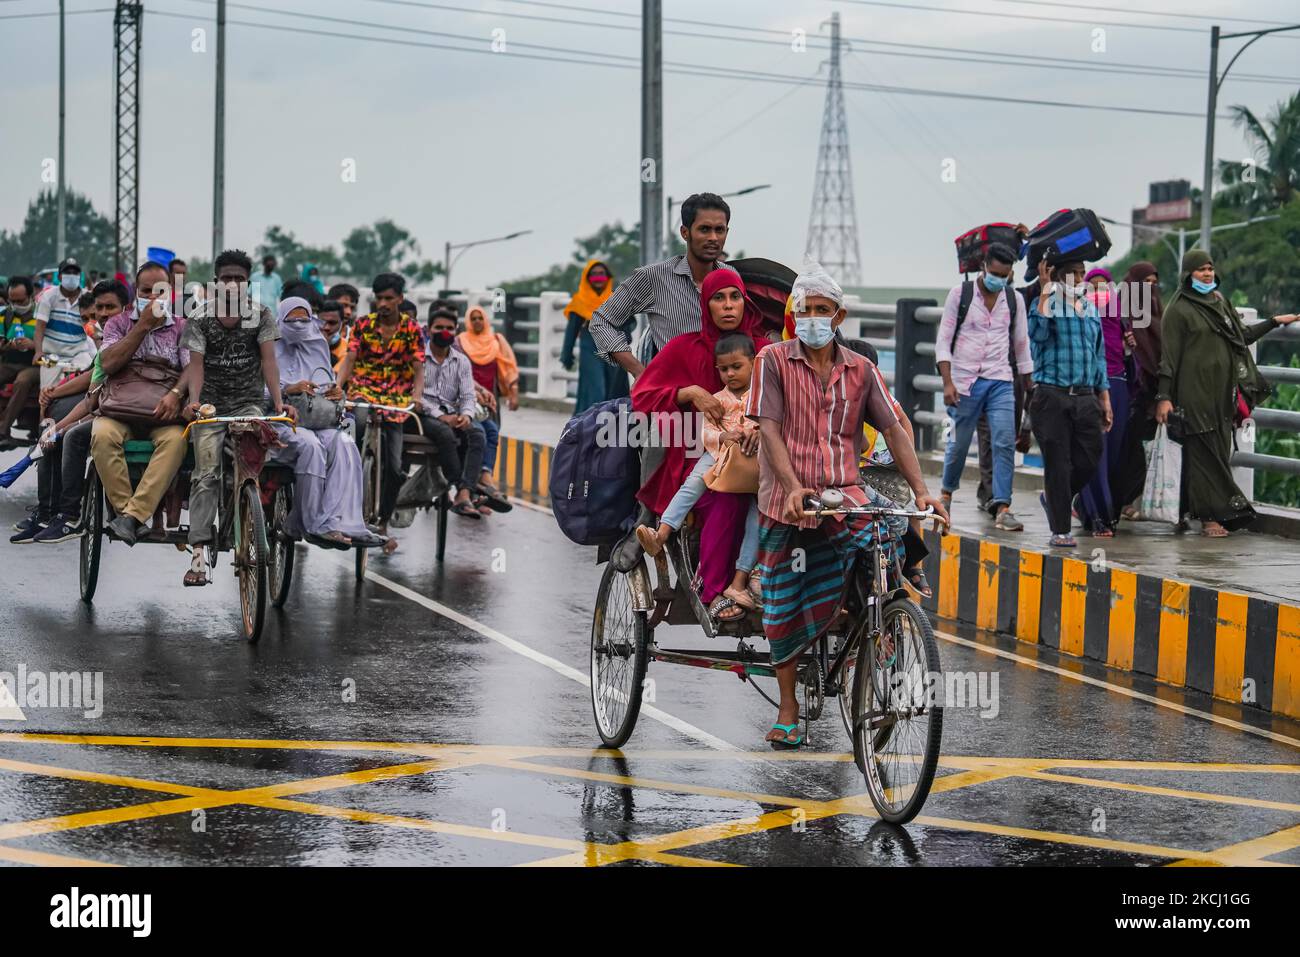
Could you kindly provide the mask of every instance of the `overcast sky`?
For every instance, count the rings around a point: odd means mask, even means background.
[[[351,227],[388,216],[415,232],[427,257],[440,261],[444,244],[533,229],[532,236],[467,252],[456,267],[455,285],[479,285],[540,271],[571,255],[572,240],[608,221],[638,219],[640,3],[635,0],[448,0],[439,4],[388,0],[266,0],[229,6],[226,243],[253,249],[268,224],[280,224],[308,243],[336,245]],[[1036,0],[922,0],[892,4],[790,0],[664,0],[665,63],[813,78],[826,55],[820,24],[836,9],[852,45],[844,60],[845,82],[1204,114],[1211,12],[1225,14],[1225,30],[1300,20],[1296,0],[1040,2]],[[1204,119],[846,90],[864,281],[870,285],[946,285],[956,279],[952,238],[976,224],[1005,219],[1035,223],[1057,207],[1086,206],[1125,221],[1154,179],[1201,178]],[[730,249],[799,264],[805,244],[825,90],[821,81],[801,86],[730,76],[714,78],[669,73],[665,78],[665,190],[673,197],[771,183],[773,188],[734,201]],[[215,3],[207,0],[145,0],[140,242],[206,257],[211,229]],[[0,227],[15,229],[39,187],[42,160],[57,155],[57,17],[0,19],[0,60],[4,65],[0,161]],[[112,13],[68,16],[68,179],[112,216],[113,68]],[[1220,101],[1264,111],[1300,86],[1299,33],[1258,41],[1235,65]],[[1042,56],[1061,63],[1041,68],[887,55],[881,41]],[[1196,77],[1150,77],[1100,72],[1139,63],[1199,71]],[[0,18],[56,10],[55,0],[0,0]],[[1218,123],[1219,157],[1245,158],[1243,139],[1227,120]],[[366,41],[379,37],[476,50],[467,52]],[[113,0],[67,0],[69,12],[110,7]],[[807,52],[794,52],[783,36],[798,30],[810,37]],[[194,30],[208,27],[207,52],[192,52]],[[1250,74],[1289,78],[1289,83],[1247,82]],[[956,183],[940,179],[949,158],[956,161]],[[1129,245],[1129,230],[1113,230],[1118,252]],[[341,180],[346,160],[355,160],[356,182]],[[505,52],[490,51],[497,30],[504,30]],[[522,53],[579,61],[541,62]],[[235,25],[234,20],[292,28]]]

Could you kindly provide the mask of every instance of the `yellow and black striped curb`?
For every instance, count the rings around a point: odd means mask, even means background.
[[[936,592],[924,605],[940,617],[1008,635],[1028,643],[1045,645],[1071,656],[1103,662],[1113,668],[1147,676],[1176,687],[1207,693],[1219,699],[1300,720],[1300,607],[1091,562],[1002,545],[958,532],[942,537],[930,530],[926,535],[930,553],[925,570]],[[553,449],[542,444],[501,436],[495,477],[501,490],[522,500],[549,506],[548,480]]]
[[[962,622],[1156,679],[1173,686],[1205,693],[1222,700],[1300,719],[1300,607],[1118,568],[1099,560],[1092,562],[1013,547],[957,533],[942,537],[930,530],[925,537],[931,550],[926,569],[935,595],[924,604],[940,617]]]

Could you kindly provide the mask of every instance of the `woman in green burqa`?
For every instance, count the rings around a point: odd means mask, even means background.
[[[1166,423],[1174,411],[1181,436],[1184,501],[1182,511],[1203,522],[1203,535],[1220,538],[1253,522],[1255,512],[1234,481],[1229,465],[1235,424],[1272,391],[1257,368],[1248,347],[1270,331],[1298,319],[1293,313],[1245,327],[1232,303],[1220,292],[1213,262],[1207,252],[1195,248],[1184,256],[1179,284],[1164,311],[1156,413],[1157,422]]]

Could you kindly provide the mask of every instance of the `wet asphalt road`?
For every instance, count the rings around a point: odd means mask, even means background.
[[[103,714],[30,705],[0,722],[0,861],[12,863],[256,864],[1164,864],[1186,859],[1300,864],[1300,786],[1295,747],[991,654],[997,648],[1081,674],[1083,666],[1016,643],[940,641],[944,668],[997,675],[997,710],[947,709],[939,780],[919,819],[902,830],[875,821],[832,702],[805,752],[777,757],[761,742],[773,709],[729,674],[652,664],[658,720],[645,713],[622,756],[597,751],[586,675],[591,607],[600,573],[592,551],[565,542],[547,514],[521,507],[477,524],[454,517],[445,565],[432,560],[433,516],[420,516],[392,558],[371,561],[372,580],[356,584],[349,554],[299,546],[293,595],[254,647],[237,637],[238,598],[226,557],[208,589],[181,588],[187,557],[168,547],[107,545],[94,608],[77,600],[77,545],[0,547],[7,601],[0,603],[0,671],[103,673]],[[1089,667],[1092,677],[1235,720],[1236,711]],[[663,646],[703,646],[699,635],[680,628],[655,635]],[[4,528],[20,516],[21,495],[0,501]],[[1296,726],[1274,725],[1274,734],[1300,739]]]

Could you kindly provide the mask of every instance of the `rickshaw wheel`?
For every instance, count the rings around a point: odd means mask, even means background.
[[[80,595],[83,602],[91,604],[96,590],[103,542],[104,504],[102,484],[92,465],[83,499],[82,519],[84,531],[80,541],[80,561],[79,565]]]
[[[268,586],[267,544],[265,519],[256,482],[248,481],[241,489],[238,506],[240,510],[239,539],[235,544],[244,637],[251,643],[258,642],[264,625]]]
[[[647,615],[634,607],[632,583],[636,575],[644,585],[646,567],[642,562],[626,574],[618,572],[611,562],[607,564],[600,584],[593,614],[590,666],[593,712],[599,736],[606,747],[620,748],[630,737],[639,715],[647,664]]]
[[[286,484],[276,489],[273,498],[271,524],[271,539],[269,543],[269,565],[270,587],[273,606],[277,608],[283,607],[289,595],[295,558],[295,542],[287,530],[287,520],[292,507],[292,485]]]
[[[870,798],[884,821],[903,825],[917,816],[929,793],[938,761],[942,732],[943,707],[931,682],[941,671],[937,642],[927,617],[910,599],[900,598],[887,603],[883,611],[881,636],[864,636],[858,647],[853,689],[854,757],[864,776]],[[871,718],[884,719],[877,728],[870,727]]]

